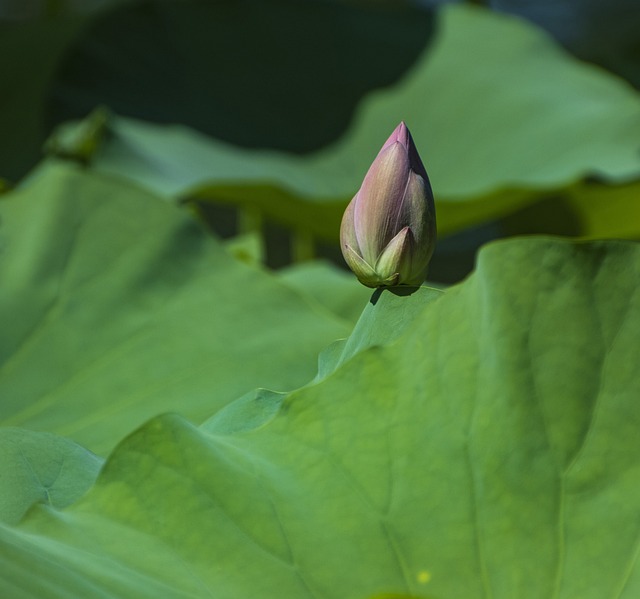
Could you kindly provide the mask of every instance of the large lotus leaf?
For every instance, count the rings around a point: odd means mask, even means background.
[[[640,594],[640,571],[637,566],[640,496],[639,395],[640,247],[627,242],[568,243],[546,237],[496,243],[482,251],[475,275],[426,306],[396,343],[363,351],[323,381],[290,394],[270,422],[230,434],[228,422],[199,429],[171,414],[152,420],[120,444],[111,455],[92,491],[63,512],[41,507],[32,510],[18,528],[1,528],[0,591],[15,597],[270,597],[361,598],[405,595],[443,599],[549,599],[633,599]]]
[[[546,29],[578,57],[598,64],[626,78],[640,89],[640,53],[637,43],[637,34],[640,21],[640,5],[634,0],[611,0],[605,3],[595,0],[489,0],[488,5],[497,10],[513,13],[526,18]]]
[[[303,3],[293,0],[248,0],[242,3],[214,2],[207,0],[106,0],[63,2],[23,2],[15,0],[0,8],[2,16],[39,13],[47,16],[25,20],[0,19],[0,79],[3,91],[0,101],[0,175],[14,180],[22,176],[40,159],[40,147],[54,122],[83,116],[99,102],[131,116],[163,122],[182,122],[240,144],[309,151],[337,137],[348,124],[358,99],[373,88],[390,85],[411,65],[430,38],[434,20],[429,12],[409,6],[370,7],[321,2]],[[310,110],[317,115],[310,124],[308,118]]]
[[[395,342],[407,329],[411,327],[430,302],[441,297],[444,291],[423,285],[419,288],[397,287],[384,290],[379,289],[372,293],[348,338],[336,340],[321,352],[318,358],[318,374],[309,384],[313,385],[332,374],[340,366],[368,348],[384,346]],[[287,394],[260,388],[252,391],[226,406],[201,425],[204,429],[212,427],[218,432],[223,431],[227,433],[254,428],[267,422],[277,413]],[[314,273],[315,269],[311,268],[308,273]]]
[[[58,122],[83,116],[98,104],[105,104],[120,114],[160,123],[179,122],[226,141],[248,147],[267,147],[306,153],[335,140],[347,128],[359,99],[372,89],[390,86],[411,66],[428,43],[433,29],[433,14],[409,3],[369,6],[364,3],[244,0],[240,2],[201,0],[137,0],[99,17],[67,54],[57,73],[50,104],[51,117]]]
[[[25,185],[3,197],[0,207],[2,213],[0,267],[0,319],[3,324],[0,339],[0,422],[5,425],[41,430],[68,436],[93,451],[103,452],[144,421],[161,411],[176,410],[197,421],[258,385],[290,391],[314,377],[318,351],[336,338],[348,335],[349,324],[325,310],[317,310],[299,294],[265,271],[236,261],[187,213],[130,184],[63,164],[47,164]]]
[[[37,502],[43,502],[57,508],[65,507],[80,498],[94,482],[102,463],[102,459],[67,439],[48,433],[41,433],[15,428],[0,427],[0,521],[12,524],[17,523],[28,509]]]
[[[125,119],[113,120],[114,137],[96,157],[96,168],[127,175],[161,193],[256,207],[268,216],[294,229],[303,228],[322,238],[335,240],[344,206],[358,188],[375,153],[400,120],[408,122],[432,180],[438,203],[439,230],[443,234],[513,211],[550,195],[571,194],[578,198],[577,233],[608,237],[626,229],[632,237],[640,234],[637,224],[630,233],[624,223],[640,223],[638,204],[632,197],[617,203],[614,217],[580,231],[582,205],[587,210],[597,199],[580,196],[595,176],[608,184],[597,187],[604,203],[614,187],[640,178],[640,95],[618,78],[571,58],[539,31],[524,22],[470,6],[451,6],[442,11],[436,40],[412,70],[396,86],[366,96],[351,127],[339,142],[307,157],[294,156],[278,152],[241,149],[207,137],[182,126],[162,126]]]

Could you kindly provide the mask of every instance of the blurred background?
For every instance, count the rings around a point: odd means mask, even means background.
[[[0,176],[4,190],[24,183],[42,158],[73,160],[91,169],[130,178],[171,200],[191,207],[240,257],[278,268],[313,257],[324,257],[342,266],[337,234],[341,215],[382,143],[400,119],[407,122],[430,175],[436,196],[440,238],[430,275],[435,282],[454,283],[470,273],[478,246],[499,237],[538,233],[581,237],[640,238],[640,3],[634,0],[497,0],[469,2],[377,0],[0,0]]]

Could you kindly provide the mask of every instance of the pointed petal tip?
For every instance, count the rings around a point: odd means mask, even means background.
[[[405,148],[409,148],[408,147],[410,136],[408,129],[402,120],[393,131],[383,146],[381,152],[387,148],[395,143],[401,143]]]
[[[388,281],[394,281],[392,284],[402,283],[404,278],[410,274],[411,263],[412,243],[412,236],[410,227],[406,226],[398,232],[381,253],[376,262],[375,269],[381,280]],[[383,283],[388,286],[391,283]]]
[[[413,145],[413,140],[409,129],[404,121],[401,121],[388,139],[383,148],[385,148],[394,143],[400,143],[409,154]]]

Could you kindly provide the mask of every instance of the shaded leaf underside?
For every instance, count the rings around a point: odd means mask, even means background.
[[[439,231],[443,234],[510,213],[547,197],[564,197],[576,211],[574,227],[584,236],[638,236],[639,230],[628,223],[636,221],[639,170],[638,149],[640,102],[637,93],[620,80],[568,56],[542,33],[518,19],[467,6],[451,6],[442,11],[436,40],[403,79],[392,87],[371,93],[361,102],[352,126],[339,141],[309,156],[295,156],[281,152],[238,148],[180,126],[160,126],[124,118],[112,121],[114,137],[96,154],[94,168],[126,175],[163,195],[250,206],[289,228],[308,230],[319,238],[336,241],[343,210],[360,185],[377,149],[401,120],[407,121],[430,176],[438,204]],[[598,216],[600,205],[612,199],[606,217]]]

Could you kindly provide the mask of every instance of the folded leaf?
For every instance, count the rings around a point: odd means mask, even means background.
[[[57,508],[63,508],[77,500],[93,484],[102,464],[102,459],[67,439],[48,433],[39,433],[21,429],[0,427],[0,482],[0,521],[15,525],[31,506],[39,502]]]

